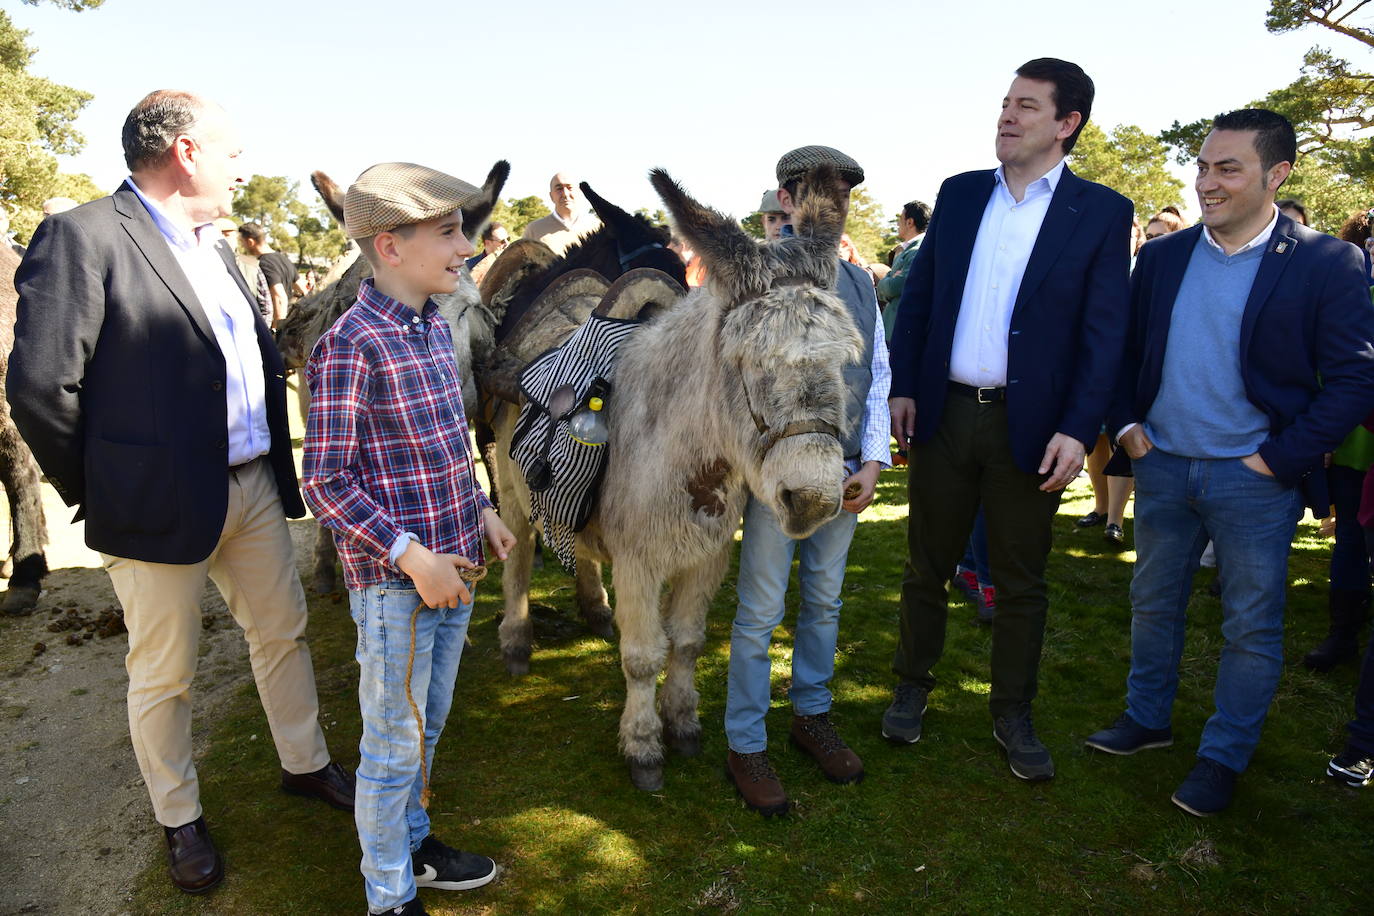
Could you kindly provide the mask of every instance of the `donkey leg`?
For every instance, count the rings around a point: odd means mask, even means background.
[[[620,633],[621,662],[626,681],[626,700],[620,723],[620,748],[628,763],[632,783],[641,790],[658,791],[663,785],[662,725],[655,704],[656,681],[667,654],[667,638],[663,629],[659,608],[660,579],[636,563],[626,560],[613,565],[612,575],[617,592],[616,620]]]
[[[505,561],[502,576],[504,614],[499,629],[503,660],[509,676],[523,676],[529,673],[533,627],[529,611],[529,589],[534,542],[534,530],[525,516],[516,510],[504,518],[516,540]],[[513,499],[507,499],[506,506],[518,505]]]
[[[590,630],[595,634],[609,641],[614,639],[613,613],[609,605],[609,599],[603,584],[601,563],[586,551],[579,540],[576,553],[577,570],[576,581],[576,594],[580,613]]]
[[[665,681],[660,700],[660,709],[664,722],[664,734],[671,747],[684,756],[696,756],[701,750],[701,727],[698,715],[699,696],[695,684],[696,665],[704,644],[706,617],[710,601],[718,588],[728,565],[728,543],[724,548],[695,566],[681,572],[672,581],[665,618],[665,626],[670,644]]]
[[[321,594],[327,594],[334,591],[336,584],[335,566],[337,558],[337,549],[332,532],[320,525],[316,533],[313,557],[312,590]]]
[[[14,538],[10,553],[13,562],[8,589],[2,607],[6,614],[24,614],[32,611],[41,593],[42,580],[48,569],[43,548],[47,541],[46,523],[41,501],[40,473],[32,454],[13,426],[7,424],[0,432],[0,478],[8,498]]]

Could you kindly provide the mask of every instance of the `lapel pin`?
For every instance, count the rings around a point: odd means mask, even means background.
[[[1285,253],[1288,247],[1288,243],[1285,241],[1280,241],[1276,246],[1275,251],[1280,254]]]

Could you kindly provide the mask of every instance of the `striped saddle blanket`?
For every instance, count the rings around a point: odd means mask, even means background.
[[[610,444],[589,445],[572,437],[569,420],[595,396],[609,407],[612,398],[611,381],[618,347],[641,325],[637,320],[611,318],[593,314],[563,344],[533,359],[520,374],[520,386],[524,398],[509,453],[524,475],[531,497],[531,523],[542,523],[545,541],[570,573],[576,573],[575,536],[587,524],[596,506],[609,457]]]

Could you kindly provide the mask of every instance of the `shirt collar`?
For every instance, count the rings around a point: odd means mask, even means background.
[[[163,209],[146,196],[137,185],[132,176],[128,176],[126,182],[146,208],[160,232],[170,245],[181,251],[189,251],[200,247],[200,233],[203,228],[213,224],[208,222],[197,226],[189,234],[171,220]]]
[[[911,238],[902,243],[902,249],[904,250],[916,244],[922,240],[925,234],[923,231],[915,235]]]
[[[1237,255],[1256,247],[1267,244],[1275,229],[1279,211],[1276,204],[1273,209],[1273,213],[1270,220],[1264,229],[1247,243],[1236,250],[1231,256]],[[1203,236],[1212,247],[1225,254],[1224,250],[1221,245],[1217,243],[1206,226],[1203,226]]]
[[[378,291],[373,284],[373,278],[364,278],[359,287],[358,300],[377,313],[406,325],[414,324],[421,317],[427,321],[438,308],[432,298],[427,299],[419,317],[410,306]]]
[[[1066,167],[1067,157],[1065,157],[1039,178],[1029,183],[1026,189],[1027,196],[1041,182],[1045,183],[1051,194],[1055,191]],[[1006,188],[1004,166],[999,165],[994,174],[998,184]]]

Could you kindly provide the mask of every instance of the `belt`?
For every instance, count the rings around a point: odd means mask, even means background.
[[[958,394],[975,399],[979,404],[988,404],[1006,401],[1006,387],[974,387],[950,380],[948,384],[950,392]]]
[[[228,466],[228,472],[232,475],[237,475],[239,472],[247,469],[257,462],[261,460],[265,457],[260,455],[246,462],[236,465]]]

